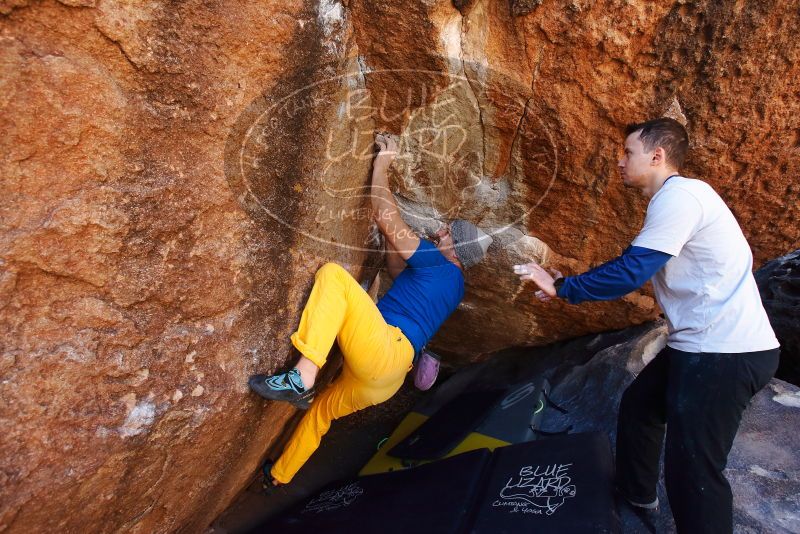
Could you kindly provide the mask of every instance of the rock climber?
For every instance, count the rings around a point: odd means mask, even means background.
[[[371,195],[374,218],[385,239],[387,271],[393,279],[393,285],[376,305],[359,283],[342,267],[334,263],[327,263],[318,270],[296,332],[291,335],[291,342],[300,353],[299,360],[289,372],[269,376],[261,374],[252,376],[249,381],[250,388],[266,399],[288,402],[301,409],[308,409],[279,458],[271,465],[265,463],[265,471],[273,486],[288,483],[316,449],[333,420],[388,400],[399,390],[416,356],[458,305],[464,294],[464,271],[482,260],[492,239],[472,223],[459,219],[443,226],[432,240],[420,239],[402,218],[388,183],[387,169],[397,154],[397,143],[393,136],[378,133],[375,139],[379,152],[373,162]],[[335,340],[343,355],[342,372],[329,386],[317,394],[314,387],[318,371],[324,364]]]
[[[734,216],[719,195],[705,182],[679,174],[690,144],[685,128],[673,119],[661,118],[627,126],[625,131],[624,154],[617,164],[625,186],[638,189],[650,199],[642,230],[620,257],[577,276],[564,277],[557,271],[549,273],[536,262],[514,266],[514,272],[538,285],[537,299],[546,302],[559,297],[575,304],[585,301],[616,299],[638,288],[652,278],[655,295],[668,323],[668,345],[654,357],[623,393],[618,416],[616,475],[617,490],[631,505],[651,510],[658,508],[656,487],[659,477],[659,460],[666,433],[664,470],[667,494],[679,534],[732,533],[732,492],[723,471],[743,412],[752,396],[768,383],[778,366],[779,345],[763,307],[752,272],[752,252]]]

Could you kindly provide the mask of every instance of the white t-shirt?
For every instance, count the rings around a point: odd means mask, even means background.
[[[733,214],[712,187],[700,180],[677,176],[669,179],[649,202],[643,229],[631,244],[664,252],[674,256],[652,277],[656,298],[666,317],[669,329],[668,346],[682,351],[739,353],[773,349],[779,346],[763,306],[752,272],[752,252]]]

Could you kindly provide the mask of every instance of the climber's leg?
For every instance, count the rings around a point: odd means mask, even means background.
[[[354,412],[380,403],[392,397],[403,384],[405,374],[410,364],[414,353],[409,342],[405,341],[387,349],[386,365],[382,367],[379,374],[383,376],[395,376],[394,382],[383,378],[366,383],[353,373],[352,369],[345,363],[342,374],[316,398],[296,429],[280,457],[272,467],[271,475],[278,483],[288,483],[320,444],[321,437],[328,431],[332,420],[348,415]]]

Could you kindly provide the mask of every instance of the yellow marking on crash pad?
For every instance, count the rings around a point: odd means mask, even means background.
[[[417,429],[427,420],[428,416],[415,412],[410,412],[397,427],[390,437],[364,467],[359,471],[359,476],[386,472],[405,468],[400,459],[389,456],[387,452]],[[511,443],[473,431],[457,447],[445,457],[450,457],[465,452],[483,448],[487,448],[491,450]],[[429,462],[419,462],[419,465]]]
[[[417,412],[410,412],[402,421],[394,431],[390,437],[370,460],[362,469],[359,473],[360,476],[391,471],[404,468],[400,459],[394,458],[387,455],[388,451],[422,425],[429,417]]]
[[[509,442],[476,432],[472,432],[454,449],[445,457],[449,457],[466,452],[478,449],[487,448],[493,451],[496,447],[501,447],[511,444]]]

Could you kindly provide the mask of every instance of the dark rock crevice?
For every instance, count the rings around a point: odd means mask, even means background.
[[[760,269],[755,274],[763,302],[773,328],[781,345],[780,363],[776,376],[781,379],[796,385],[800,386],[800,249],[768,262]]]

